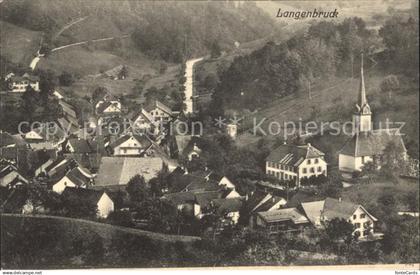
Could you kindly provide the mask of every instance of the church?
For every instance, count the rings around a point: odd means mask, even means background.
[[[358,98],[358,102],[356,105],[356,111],[353,115],[353,136],[349,138],[339,152],[339,169],[343,172],[352,172],[361,170],[365,163],[373,161],[380,165],[384,150],[390,143],[394,143],[397,149],[401,154],[404,159],[407,157],[407,151],[403,140],[398,128],[373,129],[372,122],[372,112],[367,100],[364,80],[363,65],[363,56],[362,54],[360,77],[360,82]]]

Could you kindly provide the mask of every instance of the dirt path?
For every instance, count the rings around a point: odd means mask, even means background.
[[[53,40],[54,40],[59,36],[66,30],[72,26],[81,22],[88,18],[90,16],[84,16],[86,17],[79,18],[69,23],[64,26],[54,35]]]

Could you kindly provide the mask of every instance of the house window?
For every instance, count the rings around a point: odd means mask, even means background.
[[[366,217],[366,214],[360,214],[360,218],[362,219]]]
[[[322,168],[320,166],[317,168],[318,172],[321,172],[322,170]]]
[[[362,157],[361,161],[363,165],[365,162],[365,156],[362,156]]]
[[[307,172],[307,168],[303,168],[303,173],[306,174]]]
[[[319,163],[319,159],[317,157],[315,160],[315,164]]]
[[[354,221],[357,217],[356,215],[353,215],[353,216]]]
[[[315,172],[314,168],[310,168],[310,172],[313,173]]]
[[[309,158],[307,161],[307,164],[311,164],[311,160]]]

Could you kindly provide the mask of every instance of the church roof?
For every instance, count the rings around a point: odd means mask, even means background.
[[[398,150],[402,152],[406,152],[406,150],[402,137],[399,133],[398,129],[379,129],[366,132],[357,132],[354,136],[347,140],[340,152],[342,154],[356,157],[367,156],[381,155],[388,144],[393,143],[396,145]]]

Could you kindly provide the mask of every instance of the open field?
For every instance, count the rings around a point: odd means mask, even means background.
[[[28,66],[33,57],[39,48],[39,44],[43,33],[33,31],[18,27],[12,24],[6,22],[0,21],[0,41],[1,55],[7,58],[9,62],[25,64]]]
[[[27,240],[33,251],[28,252],[28,259],[12,259],[6,258],[6,253],[2,253],[1,268],[41,268],[45,269],[52,268],[113,267],[117,267],[123,265],[115,258],[124,253],[121,249],[130,249],[129,244],[123,248],[115,244],[115,240],[128,240],[141,246],[137,248],[137,255],[132,257],[138,257],[137,267],[142,266],[169,266],[177,261],[175,247],[183,247],[187,248],[200,239],[196,237],[167,235],[84,220],[60,217],[46,216],[30,216],[10,214],[1,214],[1,232],[2,252],[8,251],[8,255],[13,254],[14,248],[20,253],[18,258],[25,256],[23,252],[19,252],[19,246],[14,238],[26,232],[39,237],[48,236],[48,241],[44,240],[38,247],[34,239]],[[82,254],[89,253],[89,249],[100,249],[103,244],[103,252],[95,251],[92,255],[96,260],[89,260],[89,265],[85,264]],[[81,240],[83,246],[89,247],[88,243],[95,242],[94,248],[86,248],[79,252],[75,248]],[[148,259],[142,259],[146,252]],[[115,250],[116,246],[120,247],[118,251]],[[13,262],[20,265],[14,266]],[[124,267],[130,267],[127,263]],[[152,253],[151,247],[155,248]]]

